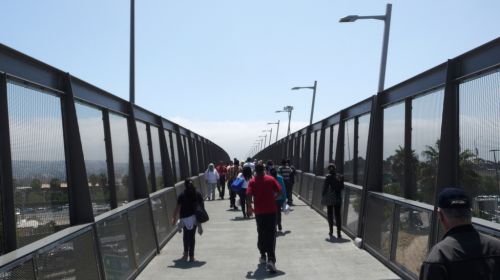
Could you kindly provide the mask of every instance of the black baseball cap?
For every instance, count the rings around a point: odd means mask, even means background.
[[[467,195],[463,189],[455,188],[445,188],[439,193],[438,198],[438,207],[444,209],[467,209],[471,208],[471,204],[470,199]]]

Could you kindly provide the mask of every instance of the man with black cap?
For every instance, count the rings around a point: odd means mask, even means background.
[[[439,220],[446,232],[442,240],[432,248],[427,258],[422,265],[419,278],[422,280],[443,279],[468,279],[500,279],[500,240],[482,234],[475,230],[471,221],[471,206],[470,199],[462,189],[456,188],[445,188],[438,194],[438,205],[437,212]]]

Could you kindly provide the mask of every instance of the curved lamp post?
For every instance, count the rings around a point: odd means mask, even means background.
[[[383,40],[382,55],[380,69],[378,89],[378,92],[382,92],[384,88],[385,75],[386,69],[386,65],[388,48],[388,44],[390,27],[392,4],[386,4],[386,14],[384,15],[365,16],[351,15],[345,17],[340,19],[339,22],[344,23],[353,22],[359,19],[372,19],[381,20],[385,22],[384,29],[384,35]]]
[[[311,108],[310,121],[310,125],[312,124],[315,101],[315,98],[317,86],[317,81],[314,81],[314,86],[304,87],[294,87],[290,89],[293,90],[308,89],[312,89],[313,91],[312,104]]]
[[[282,109],[284,110],[277,110],[276,113],[287,112],[288,114],[288,126],[287,137],[290,133],[290,127],[291,115],[294,108],[292,107],[294,106],[286,106]]]

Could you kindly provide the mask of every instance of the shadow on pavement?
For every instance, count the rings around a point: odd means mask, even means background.
[[[331,237],[329,238],[325,238],[325,242],[326,241],[330,243],[344,243],[352,241],[349,239],[341,238]]]
[[[167,267],[183,269],[188,269],[193,268],[200,267],[206,264],[206,261],[198,261],[190,262],[180,259],[178,259],[173,261],[174,263],[175,264]]]
[[[232,221],[248,221],[253,219],[253,217],[247,218],[243,218],[242,216],[238,216],[230,219]]]
[[[245,278],[248,279],[268,279],[277,277],[285,275],[285,272],[278,270],[274,273],[271,273],[267,271],[266,266],[265,264],[259,264],[258,268],[253,272],[252,271],[248,271]]]
[[[279,232],[279,230],[276,234],[276,237],[286,236],[287,235],[293,232],[290,230],[285,230],[287,231]]]

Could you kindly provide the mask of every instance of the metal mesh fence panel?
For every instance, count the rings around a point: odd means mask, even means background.
[[[346,210],[345,217],[346,217],[343,221],[343,226],[350,232],[354,235],[357,235],[359,217],[359,213],[361,205],[361,191],[353,188],[346,188],[344,203],[347,204],[345,208]]]
[[[499,169],[500,151],[500,110],[498,105],[500,101],[499,87],[500,81],[500,68],[494,71],[465,81],[459,85],[459,136],[460,142],[459,165],[459,183],[469,195],[472,200],[473,216],[500,224],[499,200],[500,196],[500,173]]]
[[[419,274],[421,265],[427,255],[429,236],[430,235],[432,211],[417,209],[401,206],[399,213],[399,223],[397,235],[396,262],[402,265],[416,276]]]
[[[302,172],[300,171],[296,171],[294,177],[292,189],[293,194],[297,195],[297,196],[301,195],[301,190]]]
[[[321,206],[322,191],[325,180],[325,177],[320,176],[316,176],[314,179],[312,204],[317,210],[324,212],[324,208],[322,204]]]
[[[177,196],[174,188],[170,188],[166,193],[164,199],[166,206],[167,213],[169,218],[173,217],[172,216],[177,203]]]
[[[51,92],[15,83],[9,81],[7,91],[9,120],[12,159],[12,169],[14,193],[14,202],[16,209],[16,227],[19,248],[69,226],[68,187],[66,180],[66,169],[63,128],[61,104],[61,100]]]
[[[160,144],[159,130],[157,127],[151,126],[150,125],[151,142],[151,146],[153,153],[153,158],[155,175],[156,185],[157,190],[161,189],[165,187],[165,181],[163,176],[162,163]]]
[[[134,253],[132,246],[128,222],[126,213],[119,216],[110,218],[97,223],[97,228],[100,248],[104,266],[105,276],[107,280],[126,279],[133,273],[136,268]]]
[[[136,262],[140,268],[146,260],[153,254],[154,254],[156,249],[155,236],[153,231],[154,229],[152,222],[151,214],[149,206],[147,202],[142,205],[129,211],[128,215],[131,234],[132,236],[134,248],[136,258]]]
[[[179,196],[184,190],[185,188],[183,180],[182,182],[179,182],[175,184],[176,195]]]
[[[383,199],[369,193],[367,204],[367,216],[366,220],[365,241],[366,243],[384,257],[388,259],[390,254],[391,245],[394,203]]]
[[[25,262],[10,269],[8,269],[4,271],[0,271],[0,280],[31,280],[31,279],[35,280],[35,273],[33,264],[33,260],[28,260],[30,261]]]
[[[309,204],[312,204],[313,196],[314,184],[314,180],[315,176],[312,174],[305,174],[307,179],[307,190],[308,188],[307,196],[307,200]]]
[[[37,256],[37,263],[38,279],[99,279],[99,269],[95,247],[95,244],[92,231],[88,231],[71,240],[60,244],[46,252],[42,253]]]
[[[85,161],[85,166],[87,174],[90,194],[92,202],[93,213],[96,216],[110,210],[110,193],[108,181],[108,172],[106,152],[105,149],[103,115],[101,110],[77,102],[75,105],[78,118],[78,122]]]
[[[167,212],[166,205],[163,199],[163,195],[159,195],[159,196],[151,198],[151,202],[155,227],[155,228],[159,243],[162,244],[166,241],[170,229],[169,222],[169,217]]]
[[[151,193],[152,191],[152,178],[151,168],[149,158],[149,149],[147,131],[147,127],[145,123],[138,121],[136,121],[137,132],[139,140],[139,144],[141,152],[141,154],[144,166],[145,173],[147,180],[147,185],[148,193]]]
[[[114,171],[116,190],[116,194],[118,206],[121,206],[125,204],[129,201],[129,189],[132,187],[129,178],[129,149],[128,128],[127,119],[119,115],[110,113],[109,118],[112,146]]]

